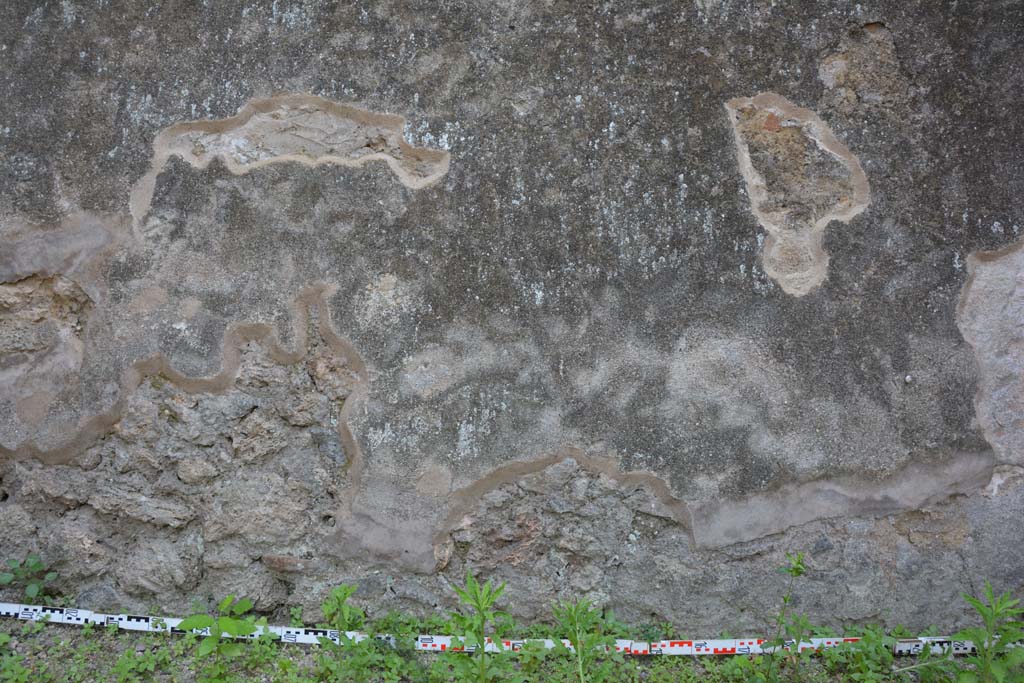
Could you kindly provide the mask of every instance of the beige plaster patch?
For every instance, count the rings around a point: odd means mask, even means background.
[[[979,371],[978,389],[975,400],[976,418],[987,440],[993,447],[1001,463],[1024,465],[1024,323],[1024,239],[997,251],[973,253],[967,259],[969,278],[963,289],[956,316],[958,326],[965,339],[973,348]]]

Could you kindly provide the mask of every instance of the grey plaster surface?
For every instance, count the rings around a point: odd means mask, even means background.
[[[1022,204],[1022,3],[686,2],[110,2],[6,2],[0,10],[0,540],[5,555],[41,550],[93,607],[188,606],[192,597],[251,592],[265,611],[318,600],[332,583],[358,581],[366,604],[430,610],[454,598],[447,586],[468,568],[510,581],[510,611],[540,617],[552,598],[586,594],[637,620],[671,618],[705,629],[762,628],[777,590],[774,568],[786,550],[807,550],[812,570],[803,606],[818,620],[907,622],[912,627],[963,619],[956,595],[990,577],[1004,590],[1024,588],[1022,504]]]

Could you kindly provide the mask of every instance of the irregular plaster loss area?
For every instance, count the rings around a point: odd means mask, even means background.
[[[975,400],[976,416],[989,442],[1002,462],[1013,465],[1024,465],[1024,240],[1000,250],[974,253],[968,259],[969,279],[963,291],[957,313],[957,323],[966,340],[973,347],[980,371],[979,386]]]
[[[0,283],[0,357],[4,358],[0,372],[0,400],[6,412],[11,410],[16,415],[20,439],[27,439],[47,413],[60,391],[65,377],[78,373],[84,352],[83,329],[93,302],[75,282],[60,275],[44,276],[33,275],[13,282]]]
[[[1018,374],[1013,283],[1020,259],[986,254],[1020,239],[1024,177],[1016,144],[1024,135],[1015,100],[1024,7],[966,2],[944,13],[890,0],[859,6],[849,2],[546,3],[437,3],[426,13],[402,5],[236,0],[143,7],[129,0],[53,3],[13,0],[3,5],[0,43],[10,75],[0,83],[0,273],[4,354],[0,362],[0,523],[8,556],[40,551],[88,606],[188,610],[193,595],[247,594],[278,617],[300,604],[311,619],[332,583],[354,582],[369,610],[451,608],[451,587],[468,569],[509,584],[508,606],[524,618],[547,618],[552,600],[587,596],[637,624],[670,619],[695,630],[762,631],[784,585],[774,571],[789,550],[808,553],[801,608],[818,622],[956,623],[966,615],[947,597],[989,578],[1002,589],[1022,586],[1024,490],[1015,403]]]
[[[303,305],[301,348],[289,352],[256,328],[238,332],[224,378],[206,381],[176,377],[152,364],[139,370],[138,386],[129,393],[113,429],[63,465],[49,466],[33,460],[9,460],[0,467],[4,495],[17,502],[3,511],[6,528],[18,536],[29,527],[48,536],[76,559],[69,578],[94,598],[132,603],[132,596],[161,595],[184,607],[177,597],[200,590],[231,591],[241,589],[265,609],[277,607],[288,594],[272,572],[287,574],[314,563],[312,551],[332,535],[345,493],[361,468],[360,453],[347,430],[347,414],[365,379],[360,361],[314,312],[317,299],[311,293]],[[325,562],[318,552],[315,564]]]
[[[668,353],[595,360],[594,370],[575,368],[572,393],[588,397],[596,380],[621,364],[666,378],[666,395],[657,408],[665,419],[696,425],[712,416],[720,429],[742,430],[753,459],[737,456],[723,471],[748,486],[725,496],[722,475],[700,470],[688,488],[673,481],[670,468],[631,464],[606,447],[571,448],[580,438],[556,422],[548,444],[513,453],[513,464],[453,463],[445,446],[427,439],[448,426],[449,415],[468,389],[517,369],[520,377],[544,377],[543,348],[586,336],[590,321],[538,347],[523,341],[497,343],[467,324],[395,358],[380,354],[394,320],[419,309],[429,280],[391,274],[305,288],[294,303],[284,297],[302,283],[339,277],[327,254],[352,253],[365,238],[353,224],[334,232],[321,229],[321,216],[361,215],[367,196],[379,197],[373,221],[399,225],[406,201],[388,175],[368,175],[322,208],[271,221],[284,197],[321,196],[318,163],[300,163],[292,174],[268,166],[289,156],[245,150],[255,136],[246,126],[265,132],[277,121],[272,114],[233,129],[243,142],[233,146],[193,121],[171,146],[154,184],[157,205],[141,234],[100,259],[98,294],[105,305],[91,320],[101,334],[114,330],[142,358],[121,369],[119,398],[102,414],[90,415],[72,443],[51,450],[21,449],[43,461],[13,460],[1,474],[12,529],[86,547],[90,558],[74,576],[79,584],[122,605],[158,596],[166,604],[185,604],[188,594],[245,584],[262,609],[308,603],[338,574],[364,575],[385,567],[408,575],[392,599],[421,602],[435,584],[475,566],[510,573],[521,609],[541,615],[551,597],[579,590],[599,597],[605,587],[628,579],[637,563],[652,564],[650,579],[672,585],[676,573],[778,537],[795,538],[845,519],[899,515],[989,487],[1013,491],[1016,471],[994,473],[986,454],[960,453],[933,467],[915,467],[880,436],[893,430],[891,417],[872,407],[842,429],[852,435],[869,415],[878,423],[873,480],[858,476],[817,478],[825,451],[813,425],[845,409],[822,400],[809,407],[798,400],[807,390],[760,340],[690,329],[680,334]],[[766,169],[766,210],[794,229],[838,212],[851,188],[842,166],[801,131],[756,111],[743,117],[753,155]],[[80,335],[84,315],[66,301],[84,301],[70,279],[33,277],[5,285],[11,320],[58,321]],[[473,408],[476,418],[459,420],[455,454],[462,459],[480,452],[490,412]],[[40,425],[58,393],[22,399],[18,419]],[[159,558],[117,565],[116,556],[85,543],[82,526],[133,556]],[[805,482],[761,490],[774,461]],[[279,152],[297,139],[290,123],[263,142]],[[363,353],[328,322],[335,309]],[[777,150],[751,132],[779,126]],[[18,272],[33,269],[27,246],[17,254]],[[509,423],[505,442],[522,443],[523,428]],[[199,287],[181,283],[182,270],[203,276]],[[325,124],[306,111],[301,125],[322,130]],[[373,361],[377,383],[370,383],[363,354]],[[208,166],[214,158],[224,158],[229,175]],[[631,596],[630,609],[649,609],[643,597]],[[795,436],[776,427],[779,422],[799,425]],[[360,165],[334,164],[363,177]],[[104,337],[93,336],[102,363]],[[82,341],[72,364],[83,365]],[[153,344],[150,328],[167,335]],[[180,188],[195,186],[183,203]]]
[[[857,159],[814,112],[794,105],[775,93],[763,93],[751,98],[734,98],[725,104],[733,129],[740,169],[744,178],[752,212],[767,233],[762,255],[765,272],[789,295],[803,296],[820,286],[827,276],[829,257],[823,248],[824,231],[832,221],[848,222],[869,205],[868,180]]]
[[[410,198],[408,189],[421,190],[447,174],[449,158],[447,151],[414,147],[403,140],[403,117],[371,112],[310,95],[283,95],[249,101],[234,118],[174,124],[155,135],[150,171],[130,189],[135,228],[148,216],[142,229],[131,230],[123,216],[77,212],[55,223],[36,226],[20,221],[5,222],[1,228],[9,246],[0,257],[0,285],[14,297],[0,309],[12,332],[23,327],[25,314],[15,300],[24,280],[56,274],[89,293],[89,314],[76,317],[73,332],[62,333],[60,348],[45,357],[37,348],[31,357],[14,347],[2,377],[9,391],[0,396],[0,448],[9,453],[32,454],[54,461],[67,460],[86,442],[102,435],[115,422],[133,382],[133,363],[157,359],[168,371],[190,379],[219,375],[222,341],[231,337],[231,326],[271,325],[286,343],[291,333],[290,310],[296,293],[329,280],[338,288],[334,255],[342,252],[354,216],[367,216],[366,196],[378,196],[372,205],[384,216],[399,215]],[[315,177],[317,169],[356,172],[355,196],[339,198],[329,216],[343,228],[324,232],[323,217],[305,197],[293,201],[308,211],[301,217],[293,211],[283,228],[254,225],[243,195],[230,192],[226,208],[212,178],[218,175],[247,178],[260,169],[276,170],[289,163]],[[204,206],[165,206],[150,216],[154,191],[190,193],[207,201]],[[190,169],[204,193],[180,187],[183,168]],[[51,321],[42,318],[32,324],[60,326],[58,310]],[[299,191],[310,191],[300,174]]]
[[[198,168],[205,168],[215,159],[221,159],[234,174],[243,174],[272,163],[293,162],[314,165],[358,166],[373,161],[384,161],[403,184],[415,190],[433,184],[448,172],[450,160],[447,151],[412,147],[403,138],[405,120],[399,116],[375,113],[315,96],[292,94],[249,101],[235,117],[211,121],[197,121],[175,124],[159,133],[153,143],[153,156],[150,169],[131,190],[130,209],[137,225],[143,221],[150,207],[157,178],[171,157],[178,157]]]

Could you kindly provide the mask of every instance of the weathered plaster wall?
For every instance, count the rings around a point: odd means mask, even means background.
[[[329,585],[355,580],[371,609],[429,609],[452,601],[448,583],[469,568],[509,581],[508,608],[523,617],[543,616],[552,598],[585,594],[638,621],[673,619],[701,631],[760,629],[777,599],[782,552],[805,549],[811,569],[800,603],[816,620],[957,624],[964,612],[954,596],[988,578],[1004,589],[1024,588],[1024,513],[1022,161],[1020,4],[684,2],[275,3],[6,2],[0,10],[0,541],[4,556],[40,550],[86,606],[186,609],[194,598],[246,592],[265,610],[316,605]]]

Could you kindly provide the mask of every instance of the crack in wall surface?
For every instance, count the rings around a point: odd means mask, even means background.
[[[693,533],[697,546],[703,548],[717,548],[761,538],[817,520],[845,516],[874,516],[909,510],[916,510],[956,495],[976,491],[990,482],[995,462],[991,454],[987,453],[961,453],[943,462],[911,463],[895,475],[876,481],[866,481],[852,477],[818,480],[787,485],[773,492],[753,495],[741,500],[704,502],[693,506]]]
[[[596,475],[608,477],[620,486],[639,486],[647,489],[656,505],[647,513],[671,519],[689,531],[691,524],[691,516],[686,504],[672,494],[666,481],[655,473],[637,471],[623,472],[615,459],[588,456],[579,448],[567,448],[550,457],[529,461],[516,462],[500,467],[469,485],[451,494],[449,510],[434,538],[435,550],[442,565],[450,533],[461,524],[464,518],[487,493],[508,484],[545,470],[564,461],[573,460],[585,471]]]
[[[580,449],[568,448],[551,457],[506,465],[453,493],[447,516],[434,537],[435,553],[440,567],[446,565],[451,552],[450,535],[466,524],[467,517],[488,494],[508,484],[519,482],[569,460],[575,461],[583,471],[612,479],[619,487],[640,486],[651,495],[652,506],[648,514],[671,520],[685,529],[693,546],[702,549],[721,548],[766,537],[817,521],[839,517],[869,517],[921,509],[956,495],[977,491],[991,482],[995,461],[990,453],[962,453],[938,463],[911,463],[894,475],[873,481],[851,476],[787,484],[773,491],[736,500],[685,501],[676,497],[663,477],[651,472],[622,472],[614,459],[586,456]]]
[[[232,173],[241,175],[274,163],[295,162],[309,166],[330,165],[357,167],[373,161],[384,161],[402,184],[413,189],[420,189],[436,183],[449,170],[450,156],[446,151],[411,146],[404,138],[405,118],[395,115],[377,113],[310,95],[291,94],[251,100],[233,117],[217,120],[203,120],[173,124],[159,133],[154,140],[150,169],[132,188],[129,204],[135,227],[139,229],[150,208],[158,176],[171,157],[177,156],[197,168],[204,169],[215,159],[221,159]]]
[[[803,296],[820,286],[827,276],[829,257],[823,248],[824,231],[832,221],[848,222],[867,207],[870,201],[868,180],[858,160],[813,111],[796,106],[780,95],[769,93],[731,99],[725,105],[734,135],[739,165],[750,200],[751,211],[768,234],[763,247],[764,270],[788,295]]]

